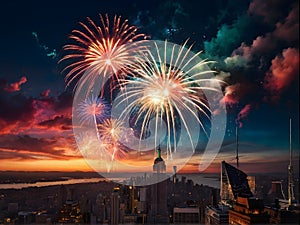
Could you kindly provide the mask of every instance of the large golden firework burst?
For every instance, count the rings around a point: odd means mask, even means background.
[[[136,59],[137,63],[133,65],[133,70],[137,73],[130,79],[121,80],[126,87],[126,91],[119,96],[122,100],[119,103],[129,102],[124,111],[122,117],[131,112],[133,108],[137,108],[137,117],[136,121],[142,120],[140,139],[145,131],[149,126],[150,120],[154,119],[155,123],[155,128],[154,135],[157,136],[161,121],[165,121],[167,132],[167,143],[168,155],[172,157],[172,152],[176,150],[176,143],[173,142],[176,140],[176,118],[179,118],[182,125],[185,129],[192,144],[192,137],[188,121],[190,117],[195,121],[205,130],[199,115],[200,112],[209,119],[211,112],[203,93],[204,90],[209,91],[217,91],[217,89],[209,85],[211,80],[207,75],[214,72],[206,65],[212,61],[204,60],[199,60],[200,51],[191,58],[187,57],[192,47],[186,48],[187,41],[181,46],[175,45],[171,46],[166,40],[163,46],[158,46],[154,41],[154,45],[149,47],[149,50],[142,52],[140,56]],[[157,141],[155,137],[155,147]],[[195,145],[192,149],[195,150]]]

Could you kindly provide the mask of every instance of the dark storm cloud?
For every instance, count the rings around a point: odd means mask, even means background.
[[[248,16],[243,15],[237,18],[232,24],[228,25],[229,24],[223,24],[219,30],[218,29],[217,35],[210,40],[204,42],[205,57],[209,58],[214,59],[219,61],[225,58],[231,54],[233,50],[237,48],[243,41],[249,39],[256,34],[249,34],[249,31],[254,30],[253,27],[254,26],[251,20]],[[248,30],[248,32],[240,32]]]
[[[56,129],[57,131],[64,130],[70,130],[71,128],[70,124],[71,118],[71,114],[72,100],[71,94],[63,93],[56,97],[51,97],[43,95],[39,98],[26,97],[21,93],[8,93],[4,91],[0,91],[0,106],[1,104],[0,113],[0,134],[15,133],[23,132],[42,127],[47,128]],[[61,125],[58,125],[58,121],[62,123]]]
[[[32,119],[35,111],[33,104],[33,100],[32,98],[28,98],[21,94],[22,93],[14,94],[9,94],[0,91],[0,106],[1,104],[0,113],[0,121],[7,123],[12,123],[18,121],[27,121]]]
[[[72,128],[72,120],[71,118],[67,118],[62,115],[60,116],[56,116],[52,119],[47,120],[43,121],[38,124],[39,126],[51,129],[64,130],[71,130]]]
[[[75,155],[71,155],[65,150],[65,146],[61,144],[56,137],[52,138],[36,138],[26,135],[15,135],[7,134],[5,135],[0,135],[0,155],[6,159],[17,159],[21,160],[28,159],[40,158],[55,159],[70,159],[76,157]]]
[[[266,24],[272,27],[273,26],[279,21],[277,20],[281,20],[285,18],[287,12],[290,8],[291,3],[296,2],[289,0],[285,1],[279,0],[268,1],[260,0],[254,0],[250,3],[249,7],[248,12],[249,15],[254,16],[257,21],[262,21]]]
[[[6,134],[8,135],[1,135],[0,138],[0,148],[5,149],[9,149],[18,151],[19,150],[25,150],[33,153],[40,152],[44,153],[45,154],[49,154],[55,156],[63,156],[64,152],[63,150],[57,150],[53,151],[53,144],[54,146],[56,142],[57,141],[52,139],[38,138],[34,138],[27,135],[20,136],[18,135],[12,135]]]
[[[131,13],[137,15],[131,19],[135,24],[154,39],[158,39],[162,40],[167,39],[178,44],[182,44],[185,40],[189,39],[189,43],[194,45],[195,52],[203,49],[203,41],[208,40],[216,34],[220,25],[226,21],[232,21],[242,12],[246,10],[248,1],[243,1],[243,2],[235,0],[227,1],[213,0],[209,2],[206,2],[194,0],[190,1],[180,0],[172,1],[174,0],[161,1],[144,2],[143,4],[135,4],[136,12]]]

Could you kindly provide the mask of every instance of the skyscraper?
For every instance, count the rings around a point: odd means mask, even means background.
[[[154,161],[153,168],[153,177],[156,181],[151,187],[151,204],[149,216],[149,221],[154,224],[168,223],[169,222],[168,218],[167,201],[167,181],[165,172],[166,172],[166,166],[164,161],[161,156],[161,151],[160,146],[157,150],[157,157]]]
[[[247,178],[247,174],[240,170],[223,161],[222,163],[221,174],[221,186],[220,191],[221,201],[225,203],[227,203],[231,201],[234,201],[238,196],[241,197],[252,197],[253,195],[250,189]]]
[[[120,214],[119,209],[120,211],[120,197],[119,192],[120,188],[119,187],[115,187],[111,195],[111,225],[115,225],[119,224],[119,220]]]

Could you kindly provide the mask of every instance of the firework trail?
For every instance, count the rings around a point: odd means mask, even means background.
[[[191,48],[186,47],[186,42],[181,46],[172,43],[157,41],[145,41],[145,34],[137,34],[137,27],[128,25],[127,20],[121,21],[121,17],[115,16],[111,22],[108,16],[99,15],[101,22],[99,26],[88,18],[88,24],[80,23],[82,30],[73,30],[70,36],[71,42],[63,47],[67,54],[59,62],[69,63],[64,69],[67,86],[75,82],[72,115],[73,130],[78,147],[91,166],[97,171],[101,171],[103,164],[109,172],[114,166],[123,165],[131,169],[132,165],[123,164],[123,158],[130,162],[129,156],[140,154],[140,150],[144,151],[153,150],[163,140],[167,146],[164,154],[176,165],[184,165],[195,150],[200,134],[200,128],[210,136],[206,148],[210,150],[203,154],[204,163],[201,167],[205,168],[217,153],[211,150],[215,139],[222,140],[218,132],[221,128],[215,126],[219,121],[223,122],[225,117],[212,115],[215,95],[208,93],[216,91],[221,95],[220,85],[212,77],[212,72],[207,65],[210,61],[199,59],[200,52],[196,54],[192,53]],[[146,152],[141,155],[142,160],[149,160]],[[136,168],[142,170],[149,166],[142,164]],[[207,119],[212,127],[206,131],[206,123]],[[108,91],[111,95],[111,100],[104,94]],[[191,148],[186,146],[187,141],[191,143]],[[110,105],[104,100],[104,96],[108,99]],[[183,146],[183,142],[185,147],[176,149],[176,146]],[[79,134],[88,134],[81,138]]]
[[[105,16],[99,15],[101,23],[99,27],[89,18],[87,18],[89,24],[80,23],[83,29],[84,30],[73,30],[70,38],[75,43],[66,45],[62,48],[68,53],[59,61],[69,61],[69,64],[64,69],[67,73],[65,78],[68,86],[80,77],[83,79],[82,82],[77,82],[75,86],[80,89],[83,83],[89,82],[93,83],[97,76],[111,77],[114,80],[118,81],[120,77],[125,76],[128,72],[127,65],[131,63],[134,53],[143,47],[139,44],[125,45],[135,41],[148,38],[143,34],[138,34],[136,26],[131,26],[128,24],[128,20],[121,21],[121,17],[114,16],[113,22],[111,23],[107,14]]]
[[[203,60],[199,62],[199,52],[191,58],[187,57],[191,49],[191,47],[186,50],[186,41],[180,48],[174,45],[170,49],[170,45],[166,41],[163,47],[159,47],[155,42],[151,50],[144,52],[136,59],[138,63],[134,64],[132,69],[137,73],[130,79],[121,80],[126,87],[126,92],[118,96],[122,99],[119,103],[129,102],[121,116],[128,117],[128,113],[132,111],[137,111],[136,122],[141,121],[141,132],[140,139],[142,139],[143,135],[148,127],[151,119],[155,120],[155,129],[154,133],[155,139],[155,146],[157,146],[158,132],[160,129],[162,121],[165,121],[167,132],[167,153],[172,159],[172,152],[176,151],[176,125],[179,119],[187,132],[193,151],[195,150],[188,120],[192,117],[202,128],[205,131],[204,127],[199,115],[201,114],[210,119],[211,112],[208,104],[204,96],[203,91],[219,91],[210,84],[211,80],[206,75],[213,73],[206,65],[212,61]]]

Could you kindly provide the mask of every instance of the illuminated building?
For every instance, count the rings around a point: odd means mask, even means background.
[[[58,214],[58,222],[61,223],[81,223],[82,221],[82,214],[79,205],[77,201],[67,200],[66,202],[59,211]]]
[[[198,223],[199,225],[200,219],[200,212],[198,207],[189,207],[181,208],[175,207],[173,210],[173,220],[174,224],[181,224],[194,223]]]
[[[221,200],[220,204],[215,204],[216,201],[212,201],[212,204],[206,208],[206,224],[228,224],[243,225],[255,223],[269,223],[269,218],[268,214],[264,211],[264,207],[262,199],[254,198],[252,193],[256,191],[255,186],[255,177],[248,177],[247,174],[233,166],[223,161],[221,169],[220,196]]]
[[[238,196],[245,197],[252,197],[253,195],[251,191],[248,183],[247,174],[240,170],[223,161],[222,163],[221,174],[221,181],[220,186],[221,184],[220,190],[221,202],[225,204],[231,204],[236,200]]]
[[[239,225],[258,224],[262,224],[269,223],[269,215],[264,211],[264,207],[263,200],[252,197],[237,197],[236,201],[234,204],[233,208],[228,210],[229,212],[229,224]]]
[[[105,224],[103,223],[108,223],[108,219],[109,217],[108,213],[110,206],[110,198],[106,196],[105,193],[99,193],[97,196],[96,200],[96,204],[98,207],[93,210],[96,217],[96,221]],[[108,193],[108,196],[109,196],[110,193]]]
[[[272,181],[271,196],[275,198],[275,205],[265,207],[265,211],[270,217],[270,222],[274,224],[283,224],[281,223],[290,224],[299,224],[300,220],[300,206],[297,202],[294,193],[294,186],[295,188],[293,176],[292,153],[292,121],[290,118],[290,129],[289,142],[290,146],[289,153],[288,178],[288,189],[287,191],[288,195],[288,199],[286,199],[284,193],[282,189],[282,181]]]
[[[138,213],[146,213],[147,211],[147,188],[145,187],[140,187],[139,190],[139,199],[138,203],[137,208]]]
[[[161,156],[161,151],[160,146],[157,151],[158,155],[156,159],[154,160],[153,169],[153,178],[157,180],[157,182],[152,185],[151,186],[151,203],[149,217],[149,222],[154,224],[159,223],[168,223],[169,221],[168,217],[167,200],[167,179],[164,180],[163,178],[166,178],[166,166],[164,161]]]
[[[212,206],[208,206],[206,207],[205,218],[205,224],[208,225],[223,225],[228,224],[228,214],[229,206],[221,204],[217,204],[219,205]]]
[[[252,194],[255,196],[257,195],[256,182],[256,177],[254,176],[248,176],[247,178],[249,187]]]
[[[299,205],[295,205],[289,208],[282,208],[278,199],[275,199],[275,205],[273,206],[266,206],[264,210],[270,217],[270,223],[273,224],[299,224],[300,218],[300,209]]]
[[[120,189],[119,187],[115,187],[111,195],[111,225],[115,225],[119,224],[120,218],[120,197],[119,193]]]
[[[275,199],[277,198],[278,199],[286,199],[285,196],[284,191],[283,193],[283,189],[282,182],[284,181],[272,181],[272,183],[270,195]]]
[[[213,189],[211,190],[210,199],[210,205],[206,207],[205,212],[205,224],[209,225],[213,225],[228,224],[228,211],[229,207],[228,205],[220,204],[218,203],[217,198],[217,189]]]

